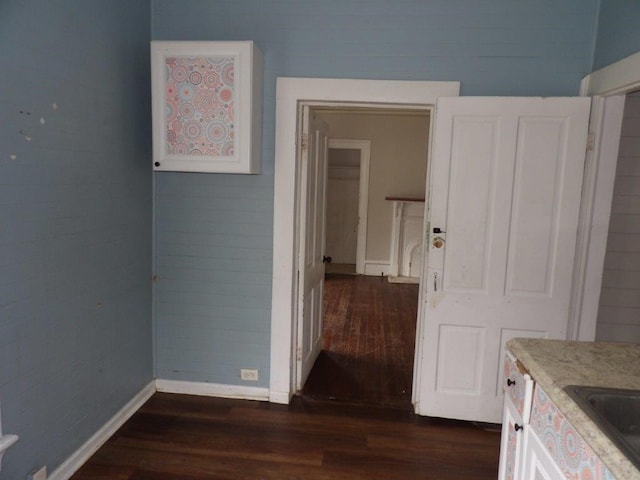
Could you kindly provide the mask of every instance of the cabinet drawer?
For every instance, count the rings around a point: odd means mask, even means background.
[[[529,374],[521,372],[514,357],[508,351],[504,359],[504,386],[505,396],[509,398],[515,407],[523,423],[528,423],[529,419],[531,402],[533,391],[533,381]]]

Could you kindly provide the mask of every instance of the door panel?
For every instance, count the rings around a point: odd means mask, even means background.
[[[449,193],[448,207],[449,211],[448,227],[461,233],[447,238],[449,249],[458,252],[458,255],[448,257],[445,266],[445,288],[470,291],[485,291],[488,281],[486,277],[491,240],[491,201],[494,196],[495,184],[493,180],[496,165],[497,135],[499,131],[499,118],[495,117],[455,118],[455,142],[452,147],[450,167],[450,175],[456,178],[456,182],[452,184]],[[474,193],[474,201],[469,203],[469,191]],[[468,237],[476,239],[470,246],[467,241]],[[474,162],[470,165],[467,158],[474,158]]]
[[[464,98],[439,99],[436,120],[430,191],[430,228],[439,227],[443,233],[430,234],[427,250],[426,291],[423,320],[424,342],[418,412],[425,415],[493,422],[501,422],[502,398],[497,382],[500,378],[501,352],[504,342],[515,332],[550,338],[566,337],[590,100],[586,98]],[[445,240],[443,244],[431,242],[436,235]]]
[[[304,228],[304,235],[300,237],[299,280],[299,311],[296,388],[301,390],[322,347],[322,302],[325,270],[323,260],[325,249],[325,241],[324,237],[325,227],[327,161],[328,142],[327,124],[315,118],[307,106],[303,110],[303,129],[301,183],[301,197],[305,199],[305,208],[301,213],[300,221]]]
[[[441,325],[439,335],[438,367],[437,374],[437,391],[453,394],[468,394],[477,395],[481,387],[480,383],[483,353],[485,345],[485,328],[456,325]]]

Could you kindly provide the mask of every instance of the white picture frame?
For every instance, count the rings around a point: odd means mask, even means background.
[[[252,41],[225,42],[153,41],[151,46],[152,108],[153,132],[153,167],[155,171],[253,174],[260,173],[262,100],[262,54]]]

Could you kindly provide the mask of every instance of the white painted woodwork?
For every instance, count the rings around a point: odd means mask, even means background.
[[[274,187],[274,222],[270,364],[270,401],[280,403],[287,403],[295,391],[295,350],[297,346],[297,337],[296,333],[298,304],[297,285],[297,270],[299,226],[297,222],[299,203],[297,195],[301,170],[301,163],[296,153],[296,138],[301,131],[298,119],[298,102],[339,104],[347,101],[352,106],[365,106],[374,105],[378,108],[392,108],[405,107],[431,109],[439,97],[449,97],[459,95],[460,82],[391,81],[377,80],[299,78],[278,78],[276,100],[276,133]],[[418,365],[414,372],[414,392],[420,381],[420,375]],[[422,326],[418,325],[416,349],[420,349]]]
[[[269,396],[268,389],[263,387],[254,387],[243,385],[236,385],[201,382],[182,381],[163,379],[155,379],[155,388],[159,392],[188,395],[204,396],[225,398],[263,401],[268,400]]]
[[[566,338],[572,287],[572,279],[590,101],[586,98],[484,98],[439,99],[430,185],[430,228],[439,227],[443,230],[444,246],[438,249],[428,241],[428,263],[425,281],[427,298],[422,319],[425,324],[419,414],[500,423],[503,401],[497,390],[504,330],[534,331],[548,338]]]
[[[213,173],[260,174],[261,163],[263,54],[252,41],[223,42],[219,41],[151,41],[152,112],[153,128],[153,154],[154,170]],[[168,115],[166,79],[167,58],[196,58],[197,56],[215,61],[232,59],[233,67],[227,86],[234,94],[228,105],[221,106],[226,115],[198,119],[203,131],[209,128],[217,130],[206,137],[215,139],[228,133],[232,138],[233,147],[216,153],[204,154],[177,153],[177,148],[170,152],[167,143],[169,130],[177,114],[182,115],[182,110]],[[199,110],[198,102],[205,103],[217,100],[219,85],[211,83],[212,93],[209,100],[195,96],[192,100],[179,100],[181,106],[188,102],[190,115]],[[203,73],[201,81],[196,85],[204,85],[207,74]],[[188,140],[188,134],[178,130],[177,135],[184,134]],[[190,84],[190,74],[183,83]],[[210,115],[208,106],[205,115]],[[199,67],[205,73],[205,67]],[[217,80],[221,86],[223,80]]]
[[[591,145],[587,149],[576,254],[576,264],[574,270],[574,286],[572,297],[569,326],[567,338],[572,340],[593,341],[596,335],[596,327],[604,261],[613,191],[618,151],[625,95],[606,97],[594,97],[592,101],[590,128]]]
[[[110,439],[123,424],[144,405],[144,404],[156,391],[156,381],[152,381],[144,387],[118,411],[99,429],[76,450],[68,457],[52,472],[47,476],[48,480],[67,480],[72,477],[75,472],[86,463],[89,459],[106,441]]]
[[[640,52],[638,52],[591,73],[582,79],[580,91],[581,95],[592,96],[598,95],[603,96],[608,96],[628,93],[638,89],[640,86]]]
[[[391,275],[413,278],[419,278],[421,273],[423,232],[425,201],[393,200],[393,215],[391,247]]]
[[[609,226],[608,239],[604,263],[597,323],[597,340],[606,341],[640,342],[640,96],[630,94],[626,99],[622,124],[618,159]]]
[[[498,480],[513,480],[520,479],[523,471],[525,442],[524,430],[529,424],[533,398],[533,391],[534,383],[530,376],[519,371],[516,360],[509,351],[505,351],[503,357],[503,367],[499,388],[501,392],[505,391],[504,400],[501,439],[499,463]]]
[[[585,169],[580,225],[579,226],[574,288],[570,322],[570,339],[591,341],[595,338],[599,299],[612,197],[622,118],[625,98],[624,94],[633,92],[640,87],[640,51],[590,74],[582,80],[580,94],[593,96],[592,113],[590,130],[593,148],[588,150]]]
[[[514,478],[520,478],[523,480],[557,480],[566,478],[538,436],[535,434],[530,425],[526,425],[523,432],[524,440],[524,463],[521,475]]]
[[[505,401],[502,422],[501,440],[498,475],[498,480],[515,480],[520,478],[520,470],[522,469],[523,441],[524,432],[520,429],[516,430],[516,425],[523,428],[523,423],[515,407],[507,398]]]
[[[359,152],[359,166],[357,192],[358,192],[356,237],[356,245],[355,262],[348,262],[356,264],[356,273],[361,274],[365,274],[365,263],[367,240],[368,210],[369,190],[369,178],[371,154],[371,140],[365,140],[345,139],[337,138],[329,138],[329,149],[340,149],[355,150]],[[327,222],[332,221],[333,214],[328,213],[327,218]],[[329,201],[333,200],[328,192],[328,209],[329,207]],[[349,184],[349,189],[353,189],[353,185]],[[328,229],[327,236],[331,234]],[[340,263],[337,259],[333,262]],[[328,185],[329,190],[332,187]],[[328,249],[327,252],[332,251]]]
[[[327,254],[332,257],[334,263],[354,263],[356,267],[356,273],[365,274],[365,259],[367,247],[367,222],[369,199],[369,171],[371,159],[371,141],[336,138],[329,138],[329,156],[331,160],[331,151],[344,150],[356,153],[358,157],[357,168],[343,166],[334,168],[329,164],[327,186],[327,230],[326,234]]]
[[[301,150],[302,168],[301,196],[304,200],[300,221],[303,231],[300,239],[298,316],[299,320],[297,347],[297,371],[296,388],[301,390],[314,363],[322,348],[322,326],[323,292],[325,268],[323,258],[325,252],[326,190],[328,152],[328,126],[322,121],[316,118],[307,106],[303,108],[303,130]]]

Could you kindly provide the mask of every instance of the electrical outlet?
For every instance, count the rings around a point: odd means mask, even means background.
[[[258,381],[258,370],[256,369],[241,369],[240,372],[240,376],[241,380],[250,381]]]
[[[47,469],[44,465],[41,469],[28,475],[26,480],[47,480],[48,476],[47,475]]]

